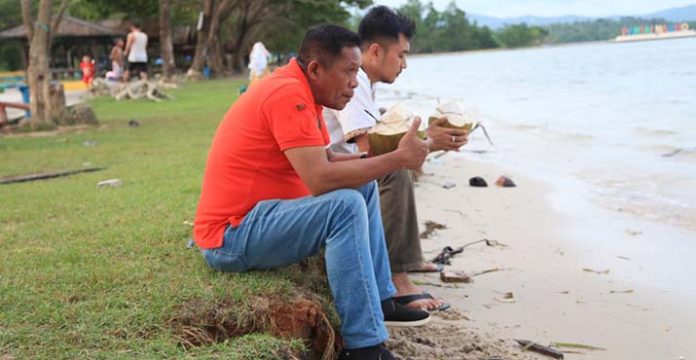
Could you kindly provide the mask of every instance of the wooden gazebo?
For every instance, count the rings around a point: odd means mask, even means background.
[[[83,55],[89,54],[99,65],[108,67],[108,56],[114,39],[118,37],[125,37],[125,32],[66,15],[62,20],[54,36],[50,66],[58,76],[75,72]],[[19,41],[24,45],[23,60],[25,69],[27,65],[28,46],[25,26],[21,25],[0,32],[0,41]]]
[[[130,22],[122,20],[104,20],[97,22],[92,22],[65,15],[64,16],[54,37],[53,46],[51,52],[52,56],[50,66],[56,76],[75,74],[79,73],[78,66],[83,55],[88,54],[96,61],[98,70],[107,69],[111,67],[108,57],[115,38],[125,38],[129,30]],[[173,45],[177,64],[182,67],[195,53],[196,31],[193,26],[180,26],[172,29]],[[24,69],[27,65],[28,45],[26,35],[26,28],[21,25],[0,32],[0,41],[17,41],[22,43],[24,47],[23,58]],[[153,59],[159,56],[159,23],[155,21],[143,23],[143,31],[149,36],[148,51]]]

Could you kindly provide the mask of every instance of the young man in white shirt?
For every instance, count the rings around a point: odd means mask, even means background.
[[[324,115],[331,137],[331,149],[336,152],[351,153],[362,152],[370,154],[367,132],[375,123],[380,114],[375,98],[374,84],[378,82],[393,83],[406,66],[406,57],[410,49],[410,41],[415,31],[415,24],[402,14],[395,12],[386,6],[378,6],[371,9],[359,24],[359,33],[361,37],[362,65],[357,77],[358,83],[354,96],[344,109],[340,111],[325,109]],[[395,301],[412,308],[435,310],[444,310],[450,306],[441,299],[435,298],[415,285],[408,277],[408,272],[425,270],[437,271],[433,263],[424,263],[420,242],[412,175],[409,170],[399,170],[378,179],[383,220],[392,273],[392,279],[398,293],[394,296]],[[439,127],[443,119],[427,128],[426,134],[431,151],[444,150],[457,150],[467,142],[467,131]]]

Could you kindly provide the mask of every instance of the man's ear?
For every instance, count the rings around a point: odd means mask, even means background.
[[[381,59],[382,56],[384,52],[384,50],[380,44],[376,42],[374,42],[368,46],[367,52],[370,58],[377,60]]]
[[[321,64],[316,60],[311,60],[307,66],[307,68],[306,72],[310,79],[314,80],[318,79],[321,66]]]

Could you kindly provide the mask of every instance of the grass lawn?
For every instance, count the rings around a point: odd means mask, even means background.
[[[212,344],[187,348],[180,344],[182,324],[172,321],[193,313],[187,324],[197,329],[214,326],[197,317],[212,313],[222,323],[245,324],[259,299],[284,299],[296,293],[298,288],[310,289],[315,285],[295,272],[282,271],[240,274],[221,274],[209,270],[196,249],[186,249],[192,228],[186,223],[193,220],[208,148],[218,122],[236,97],[241,80],[222,80],[187,84],[183,89],[170,92],[177,100],[155,103],[147,101],[119,102],[104,98],[90,102],[102,125],[82,132],[66,132],[44,137],[0,137],[0,176],[78,168],[89,165],[107,167],[105,171],[87,173],[61,178],[0,186],[0,359],[49,358],[53,359],[178,358],[273,359],[304,351],[303,342],[272,336],[256,323],[253,334],[226,338],[222,337]],[[122,187],[97,189],[96,182],[114,178],[122,179]],[[140,127],[129,128],[129,119],[140,121]],[[96,141],[96,146],[84,146],[84,141]]]

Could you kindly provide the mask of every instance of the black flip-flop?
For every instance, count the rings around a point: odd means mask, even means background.
[[[401,296],[397,297],[393,297],[393,300],[398,303],[405,306],[412,302],[425,299],[435,299],[431,294],[427,292],[422,292],[424,293]],[[447,303],[443,303],[437,308],[431,310],[429,309],[427,310],[434,311],[444,311],[450,308],[452,306]]]

